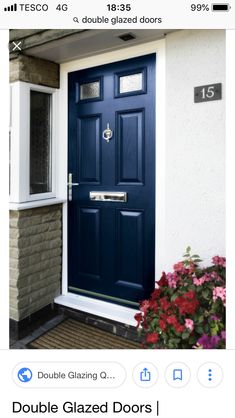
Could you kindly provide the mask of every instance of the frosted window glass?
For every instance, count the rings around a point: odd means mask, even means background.
[[[34,194],[51,192],[51,94],[44,93],[36,91],[31,91],[30,94],[30,194]]]
[[[143,79],[143,74],[141,73],[137,73],[131,75],[121,76],[119,80],[120,80],[120,94],[125,93],[133,92],[134,91],[138,91],[143,89],[143,82],[142,77]]]
[[[91,99],[100,97],[100,85],[99,81],[94,82],[88,83],[87,83],[80,85],[80,100]]]

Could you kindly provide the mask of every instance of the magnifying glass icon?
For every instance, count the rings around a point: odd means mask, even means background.
[[[74,17],[73,20],[74,22],[79,23],[79,21],[77,17]]]

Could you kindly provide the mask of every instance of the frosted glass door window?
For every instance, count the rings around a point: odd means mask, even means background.
[[[121,76],[119,80],[120,80],[120,90],[119,88],[120,94],[134,92],[134,91],[138,91],[143,89],[143,82],[142,80],[143,76],[142,72],[140,73],[138,73],[129,75]]]
[[[96,82],[85,83],[80,85],[80,100],[94,99],[100,97],[100,85],[99,81],[94,81]]]
[[[30,90],[30,95],[30,194],[35,194],[51,192],[52,191],[51,180],[51,108],[51,94]]]

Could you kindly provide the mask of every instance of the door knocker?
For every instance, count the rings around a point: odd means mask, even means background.
[[[113,135],[113,131],[110,129],[109,124],[108,122],[107,124],[107,128],[104,130],[102,135],[104,139],[105,139],[108,144]]]

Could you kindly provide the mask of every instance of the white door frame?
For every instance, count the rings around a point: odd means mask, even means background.
[[[67,172],[68,150],[68,73],[80,70],[140,56],[146,55],[152,53],[156,53],[157,57],[156,66],[156,173],[156,193],[155,242],[155,271],[156,277],[159,277],[164,266],[165,214],[165,109],[165,39],[160,40],[114,51],[101,54],[66,63],[61,65],[60,70],[59,111],[58,129],[57,158],[58,169],[57,186],[57,194],[67,200]],[[76,295],[68,292],[67,262],[68,258],[67,249],[67,202],[63,204],[63,222],[62,277],[62,295],[54,299],[59,304],[120,322],[132,325],[136,325],[134,318],[135,309],[120,306],[115,304],[94,299],[84,296]]]

